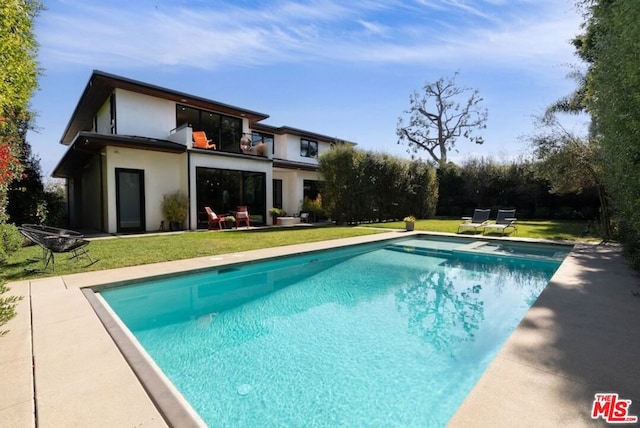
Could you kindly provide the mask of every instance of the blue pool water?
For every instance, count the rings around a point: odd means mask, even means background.
[[[210,426],[363,426],[442,427],[450,419],[570,250],[565,247],[444,239],[410,239],[309,254],[260,263],[237,265],[207,272],[162,279],[143,284],[102,290],[102,295],[169,379]]]

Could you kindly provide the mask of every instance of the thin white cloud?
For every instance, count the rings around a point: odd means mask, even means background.
[[[379,35],[385,35],[386,32],[387,34],[387,27],[373,22],[367,21],[360,19],[359,21],[358,19],[359,24],[369,33]]]
[[[472,6],[467,2],[463,0],[446,0],[444,4],[458,8],[463,11],[479,17],[487,19],[491,19],[491,15],[484,12],[480,9]],[[473,2],[477,5],[479,3]]]
[[[44,12],[37,28],[41,46],[40,52],[46,68],[74,64],[97,68],[113,66],[124,67],[143,67],[153,65],[178,65],[212,70],[230,64],[261,64],[327,60],[349,62],[353,61],[383,64],[408,64],[440,62],[458,64],[464,61],[518,68],[529,68],[548,61],[566,62],[572,50],[567,41],[578,31],[579,17],[562,14],[565,5],[557,6],[557,0],[541,0],[535,4],[527,0],[517,0],[507,3],[503,0],[416,0],[414,4],[367,1],[345,3],[332,0],[314,0],[306,3],[281,1],[262,9],[246,9],[239,6],[216,4],[216,8],[160,7],[154,10],[140,11],[134,4],[126,9],[113,7],[106,3],[94,4],[68,2],[63,12]],[[518,5],[537,8],[535,13],[518,14]],[[384,21],[385,10],[394,16],[388,22]],[[503,8],[504,12],[499,18],[496,11]]]

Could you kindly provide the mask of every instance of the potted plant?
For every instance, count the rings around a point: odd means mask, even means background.
[[[225,216],[225,223],[226,221],[227,228],[231,228],[235,225],[236,221],[235,217],[232,215],[227,215],[229,216]]]
[[[180,191],[175,192],[163,195],[163,199],[161,207],[164,218],[169,222],[169,230],[182,230],[184,222],[187,218],[189,206],[189,199],[184,193]]]
[[[415,216],[411,215],[407,216],[403,219],[405,223],[405,227],[406,231],[413,231],[415,226],[415,222],[416,220]]]
[[[283,216],[284,211],[282,209],[278,208],[271,208],[270,210],[269,208],[269,213],[273,220],[273,222],[272,220],[273,225],[277,225],[277,219],[279,216]]]

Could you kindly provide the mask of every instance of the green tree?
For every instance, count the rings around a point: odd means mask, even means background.
[[[33,21],[43,8],[42,2],[32,0],[3,0],[0,4],[0,233],[2,240],[0,244],[0,264],[2,264],[12,249],[17,230],[10,230],[10,225],[4,224],[7,219],[7,191],[12,181],[20,177],[22,170],[20,160],[27,130],[30,128],[33,115],[29,110],[29,101],[33,93],[37,88],[37,79],[40,72],[37,66],[37,45],[33,30]],[[11,296],[9,297],[0,297],[0,326],[4,324],[15,315],[15,307],[19,298]],[[7,287],[0,283],[0,295],[7,291]]]
[[[0,84],[0,221],[6,221],[7,189],[11,182],[20,176],[22,170],[19,162],[27,129],[31,126],[32,114],[29,110],[29,101],[33,93],[37,88],[37,81],[40,71],[37,66],[37,44],[33,31],[33,21],[43,8],[42,2],[32,0],[4,0],[0,5]]]
[[[62,227],[65,223],[66,207],[66,194],[65,185],[63,181],[56,179],[51,179],[44,183],[44,206],[46,210],[43,214],[45,215],[44,222],[46,225]]]
[[[434,214],[437,201],[438,189],[436,174],[432,165],[419,161],[409,161],[378,153],[361,151],[345,145],[336,147],[332,150],[323,154],[319,159],[320,171],[323,177],[322,196],[323,206],[335,221],[350,223],[368,221],[380,221],[401,219],[410,214],[420,218],[425,218]]]
[[[575,2],[583,11],[585,31],[574,40],[578,55],[587,63],[585,86],[585,104],[592,119],[592,136],[601,146],[604,182],[611,197],[617,223],[621,230],[619,237],[631,255],[633,264],[640,269],[640,142],[638,138],[640,134],[640,80],[637,54],[640,50],[640,2],[620,0],[583,0]]]
[[[30,144],[25,141],[23,152],[20,160],[23,166],[23,172],[19,178],[13,181],[8,191],[8,204],[7,211],[10,222],[19,225],[26,223],[42,224],[46,218],[47,208],[40,164],[40,159],[32,152]]]
[[[581,138],[566,130],[553,115],[547,115],[539,120],[539,133],[530,138],[534,148],[534,153],[539,161],[536,165],[538,174],[550,183],[552,193],[564,194],[571,193],[581,193],[587,189],[597,189],[600,206],[600,232],[604,240],[608,240],[610,236],[610,209],[604,184],[603,167],[600,148],[595,139],[591,138]]]
[[[396,132],[398,137],[398,144],[408,144],[408,152],[416,153],[421,150],[425,150],[436,163],[442,167],[448,163],[447,155],[450,150],[454,150],[458,138],[463,137],[477,144],[483,144],[482,137],[473,135],[476,130],[486,128],[487,110],[480,106],[483,100],[479,95],[479,91],[456,85],[457,71],[451,78],[441,78],[435,82],[425,84],[422,93],[416,91],[410,95],[410,108],[403,113],[409,116],[407,123],[401,116],[398,120]]]
[[[9,256],[20,248],[22,241],[22,236],[15,225],[0,223],[0,266],[4,263]],[[10,290],[4,283],[0,282],[0,327],[15,316],[15,308],[21,297],[13,296],[1,296]],[[0,330],[0,337],[8,332]]]
[[[358,200],[362,200],[362,196],[359,192],[359,167],[363,153],[347,145],[337,145],[330,151],[326,152],[319,157],[319,170],[323,178],[322,193],[322,198],[323,206],[334,220],[341,222],[347,221],[355,215],[357,211]],[[352,194],[352,199],[344,196],[348,193]]]

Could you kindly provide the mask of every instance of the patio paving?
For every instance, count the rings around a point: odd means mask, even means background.
[[[640,298],[633,294],[640,291],[638,276],[629,268],[618,245],[579,244],[566,260],[449,423],[449,427],[508,427],[607,426],[602,419],[595,421],[590,417],[594,394],[604,392],[618,393],[621,399],[633,400],[628,414],[640,416],[640,343],[636,340],[640,319]],[[162,427],[168,424],[126,361],[81,291],[84,287],[185,270],[204,268],[244,260],[256,259],[408,235],[399,231],[385,234],[252,251],[242,253],[62,276],[12,283],[10,295],[24,295],[17,309],[19,314],[4,327],[11,331],[0,339],[0,426],[21,427]]]

